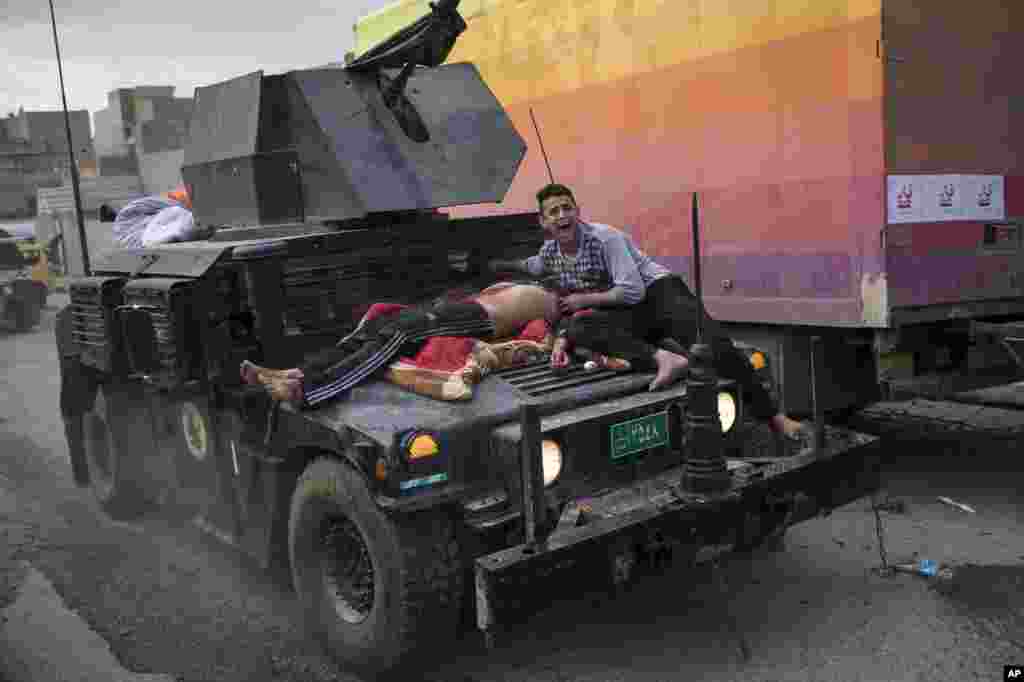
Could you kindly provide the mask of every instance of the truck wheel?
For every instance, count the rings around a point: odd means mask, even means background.
[[[408,517],[389,516],[377,507],[363,478],[350,466],[338,460],[323,458],[311,463],[300,477],[292,498],[289,526],[289,550],[294,585],[310,627],[340,662],[368,673],[392,669],[409,660],[413,651],[432,641],[447,642],[454,638],[464,586],[453,522],[441,511],[424,511]]]
[[[112,518],[120,520],[138,517],[149,508],[149,498],[145,493],[149,477],[145,469],[145,455],[155,449],[150,421],[142,408],[132,404],[126,395],[106,384],[101,384],[97,390],[92,409],[83,415],[84,446],[91,488],[102,509]]]

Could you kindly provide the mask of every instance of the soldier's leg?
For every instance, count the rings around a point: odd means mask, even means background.
[[[596,311],[575,315],[569,324],[568,339],[574,345],[592,350],[610,357],[626,359],[633,368],[643,371],[655,371],[656,375],[648,387],[653,391],[668,387],[683,376],[688,365],[687,357],[644,341],[652,332],[648,310],[641,304],[628,309],[609,311]]]
[[[751,412],[757,418],[768,422],[774,431],[794,436],[805,426],[780,412],[778,405],[766,388],[761,384],[748,360],[736,347],[719,324],[709,316],[679,277],[665,277],[648,287],[645,303],[652,306],[654,315],[663,320],[666,333],[687,347],[696,341],[698,314],[702,319],[705,342],[711,344],[715,369],[724,377],[734,380],[751,397]]]

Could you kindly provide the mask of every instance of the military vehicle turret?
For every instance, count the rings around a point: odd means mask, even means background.
[[[535,214],[458,221],[438,211],[449,206],[502,200],[527,147],[472,64],[443,64],[464,23],[453,0],[439,0],[426,16],[343,68],[308,69],[273,76],[258,72],[197,89],[183,171],[198,222],[216,229],[208,239],[112,253],[97,261],[90,276],[71,280],[71,333],[81,365],[99,382],[82,418],[85,462],[75,462],[109,515],[129,516],[161,504],[189,511],[197,524],[268,566],[287,567],[311,627],[342,662],[365,669],[392,668],[430,642],[449,639],[461,618],[476,612],[477,624],[487,633],[535,594],[537,582],[570,569],[573,581],[630,564],[619,560],[652,547],[751,544],[806,517],[856,499],[877,485],[877,465],[862,449],[871,439],[853,433],[831,439],[824,449],[785,460],[747,460],[743,397],[729,381],[717,386],[736,419],[727,423],[733,487],[722,493],[692,495],[677,488],[687,434],[685,385],[649,393],[650,375],[572,369],[556,375],[543,361],[487,376],[469,401],[447,402],[418,395],[379,378],[333,401],[308,410],[274,402],[239,379],[241,361],[288,368],[352,330],[372,301],[425,302],[456,286],[479,286],[492,282],[479,266],[484,259],[535,254],[543,239]]]

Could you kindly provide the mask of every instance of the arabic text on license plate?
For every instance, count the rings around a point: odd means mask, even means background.
[[[667,445],[669,441],[667,412],[660,412],[613,425],[609,428],[611,441],[611,459],[616,460],[632,454],[656,447]]]

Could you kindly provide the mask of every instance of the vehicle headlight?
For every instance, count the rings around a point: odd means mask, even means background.
[[[406,437],[405,447],[409,458],[412,460],[435,456],[440,452],[440,448],[436,440],[432,435],[425,433],[414,433]]]
[[[555,482],[560,474],[562,466],[562,455],[560,446],[556,441],[548,439],[542,440],[542,461],[543,481],[545,488]]]
[[[733,427],[735,423],[737,414],[737,408],[734,396],[728,392],[723,391],[718,393],[718,411],[723,433],[728,433]]]

